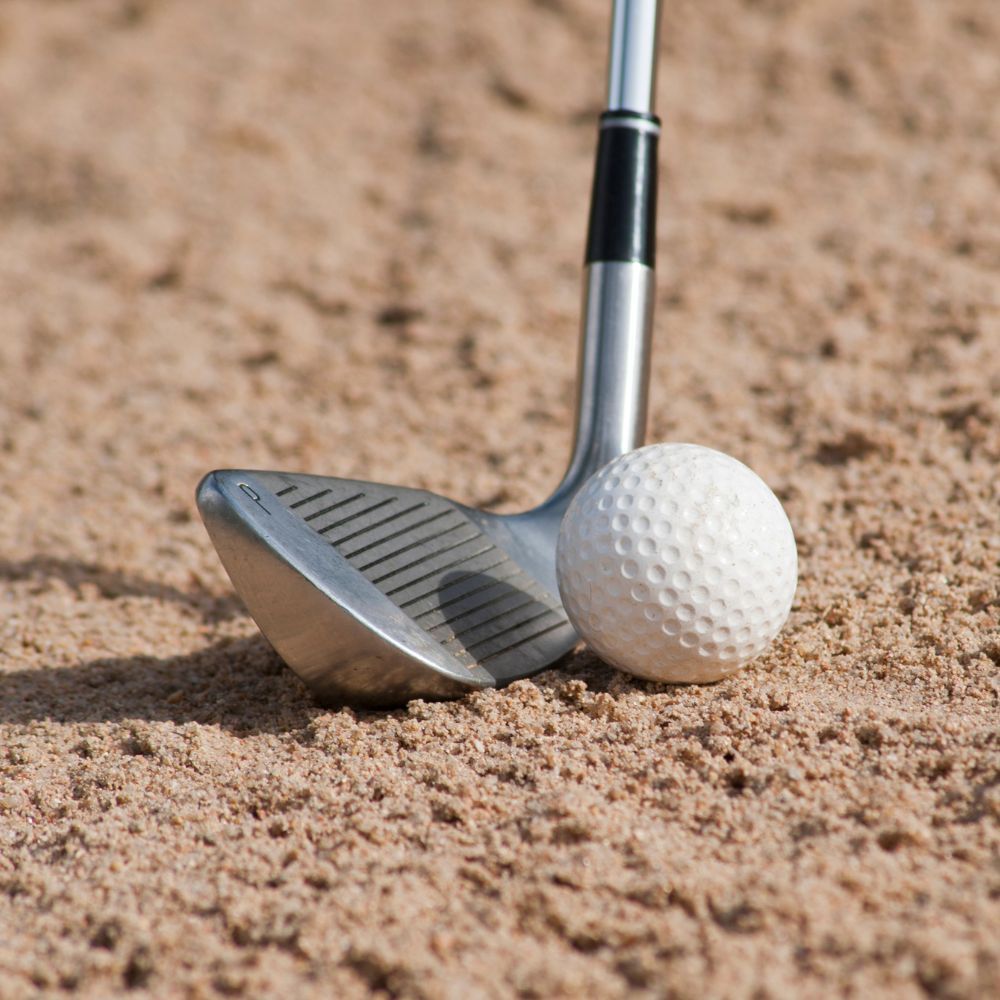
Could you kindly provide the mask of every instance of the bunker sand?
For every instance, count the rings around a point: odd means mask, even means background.
[[[1000,318],[999,14],[991,1],[667,4],[658,107],[664,121],[651,440],[695,441],[735,455],[759,472],[786,504],[799,544],[801,577],[791,620],[773,648],[745,672],[714,687],[669,688],[630,680],[580,650],[558,668],[504,690],[387,713],[321,710],[269,649],[235,599],[193,508],[195,483],[214,466],[283,468],[424,487],[473,505],[522,510],[551,491],[569,450],[581,256],[607,31],[605,3],[319,3],[171,4],[140,0],[50,4],[8,0],[0,15],[0,995],[327,996],[991,996],[1000,992],[998,665],[1000,661]]]

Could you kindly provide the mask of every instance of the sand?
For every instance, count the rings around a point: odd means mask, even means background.
[[[558,668],[504,690],[387,713],[320,709],[272,652],[236,600],[193,508],[197,479],[213,466],[280,468],[402,482],[509,511],[532,504],[557,481],[570,439],[581,247],[606,44],[606,4],[593,0],[172,3],[159,0],[6,0],[0,17],[0,995],[367,997],[986,997],[1000,994],[1000,582],[1000,12],[993,0],[678,0],[665,5],[659,108],[664,120],[656,339],[649,440],[693,440],[733,454],[757,469],[784,501],[798,537],[802,576],[790,621],[772,649],[742,674],[717,686],[672,688],[630,680],[581,650]]]

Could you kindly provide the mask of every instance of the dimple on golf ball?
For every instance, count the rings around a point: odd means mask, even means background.
[[[562,522],[557,551],[559,591],[571,622],[590,647],[610,664],[642,678],[675,683],[716,681],[734,672],[765,650],[789,615],[797,581],[797,555],[793,531],[781,503],[759,476],[739,461],[718,451],[691,444],[652,444],[614,460],[587,481],[572,502]]]

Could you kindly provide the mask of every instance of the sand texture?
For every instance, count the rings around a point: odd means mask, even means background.
[[[506,689],[387,713],[319,709],[242,611],[196,514],[192,493],[201,474],[218,465],[286,469],[398,482],[509,511],[531,505],[557,482],[570,441],[581,253],[606,50],[607,5],[597,0],[364,0],[3,0],[0,24],[0,996],[313,997],[997,997],[1000,978],[1000,6],[982,0],[670,0],[664,15],[659,107],[663,122],[656,337],[649,440],[695,441],[733,454],[757,470],[785,502],[799,542],[801,579],[790,621],[772,649],[741,675],[715,686],[672,688],[630,680],[581,650],[560,667]]]

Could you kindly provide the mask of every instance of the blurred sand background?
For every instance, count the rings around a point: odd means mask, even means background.
[[[649,440],[694,440],[734,454],[758,470],[785,501],[800,544],[801,582],[790,622],[773,649],[744,674],[712,688],[667,688],[629,680],[582,651],[563,666],[507,690],[387,713],[320,710],[267,646],[233,595],[193,508],[193,487],[212,466],[283,468],[421,485],[471,503],[515,510],[542,498],[557,480],[569,445],[582,242],[607,39],[607,4],[597,1],[343,0],[4,0],[0,23],[0,995],[394,997],[986,997],[1000,994],[1000,665],[1000,10],[994,0],[677,0],[665,4],[659,106],[663,121],[657,324]]]

